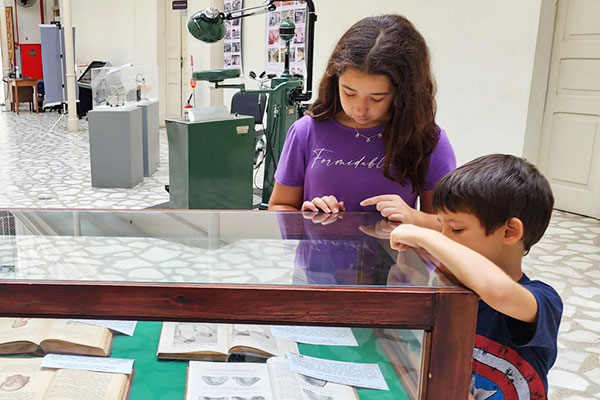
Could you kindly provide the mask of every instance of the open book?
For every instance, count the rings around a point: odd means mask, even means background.
[[[268,359],[266,363],[235,363],[189,362],[186,392],[186,400],[209,399],[237,399],[270,400],[291,399],[314,400],[346,400],[359,399],[356,391],[351,387],[304,376],[291,371],[287,359],[280,357],[273,357]]]
[[[41,369],[42,358],[34,358],[21,359],[15,358],[0,358],[0,400],[68,400],[83,399],[106,400],[123,400],[127,399],[130,383],[130,375],[66,369]]]
[[[230,356],[240,354],[267,358],[276,355],[284,356],[286,352],[298,352],[296,343],[291,341],[274,337],[271,333],[269,326],[263,325],[231,324],[196,323],[164,322],[162,328],[157,354],[158,359],[178,359],[224,361]]]
[[[104,356],[110,355],[113,334],[108,328],[72,322],[67,320],[51,319],[9,318],[0,318],[0,354],[14,354],[31,353],[35,354],[58,353]]]

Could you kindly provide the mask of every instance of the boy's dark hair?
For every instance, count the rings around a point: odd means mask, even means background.
[[[342,109],[338,85],[339,78],[347,69],[352,68],[371,74],[388,76],[395,90],[394,99],[390,109],[390,119],[383,132],[385,147],[385,155],[383,172],[386,177],[404,185],[408,179],[417,193],[425,187],[429,158],[440,138],[440,131],[435,122],[436,107],[435,98],[436,89],[430,66],[430,54],[424,39],[411,22],[401,15],[389,15],[367,17],[357,22],[343,34],[332,53],[318,89],[318,97],[309,109],[309,114],[317,120],[333,119]]]
[[[516,217],[522,221],[524,230],[523,243],[526,252],[541,239],[550,221],[554,200],[549,183],[536,167],[525,160],[511,155],[491,154],[473,160],[444,176],[435,187],[433,195],[433,207],[435,211],[446,210],[453,212],[465,212],[475,215],[479,220],[487,235],[491,234],[511,218]]]

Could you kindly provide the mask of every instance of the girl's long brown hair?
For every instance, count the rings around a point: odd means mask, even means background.
[[[347,68],[354,68],[370,74],[385,75],[390,79],[395,89],[395,96],[390,109],[390,119],[384,131],[385,151],[384,176],[405,185],[407,177],[417,193],[424,189],[430,156],[438,142],[440,133],[435,121],[436,106],[435,99],[435,85],[430,68],[430,54],[424,39],[409,20],[399,15],[386,15],[364,18],[348,29],[339,41],[330,58],[324,75],[320,82],[317,101],[309,108],[309,113],[317,120],[333,119],[342,109],[339,94],[338,83],[339,77]]]

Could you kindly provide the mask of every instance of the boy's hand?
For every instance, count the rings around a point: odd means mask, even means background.
[[[325,212],[326,213],[337,213],[345,210],[345,206],[343,201],[338,201],[336,197],[331,195],[331,196],[316,197],[310,201],[306,201],[302,204],[301,211]]]
[[[401,251],[409,247],[420,247],[420,240],[422,236],[426,234],[430,230],[428,229],[408,224],[402,224],[393,230],[390,235],[390,245],[393,249]]]
[[[376,205],[376,209],[380,212],[382,216],[392,221],[407,223],[413,223],[416,217],[417,211],[408,205],[399,195],[388,194],[371,197],[364,200],[359,204],[364,207],[372,205]]]

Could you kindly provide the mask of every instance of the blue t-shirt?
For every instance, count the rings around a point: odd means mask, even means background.
[[[491,308],[484,302],[480,300],[473,358],[473,374],[471,384],[471,390],[476,399],[503,400],[539,400],[547,398],[547,374],[557,357],[557,336],[563,308],[561,298],[553,288],[540,281],[532,281],[524,274],[519,283],[534,295],[538,305],[537,319],[535,323],[527,323],[513,319]]]

